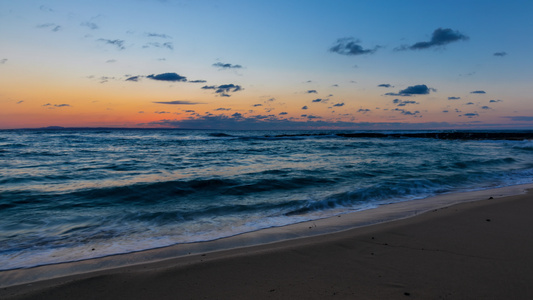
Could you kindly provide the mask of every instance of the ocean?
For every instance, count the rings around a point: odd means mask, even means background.
[[[281,226],[374,208],[386,204],[425,198],[440,194],[487,189],[533,182],[533,149],[532,132],[489,132],[440,132],[268,131],[174,130],[164,129],[30,129],[26,130],[0,130],[0,270],[18,269],[133,252],[179,244],[213,240],[272,227]]]

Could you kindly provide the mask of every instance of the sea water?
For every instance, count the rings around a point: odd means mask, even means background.
[[[439,194],[492,188],[533,182],[533,142],[529,140],[481,140],[393,137],[349,137],[350,132],[322,131],[210,131],[127,129],[0,130],[0,270],[23,268],[132,252],[179,244],[212,240],[271,227],[280,226],[373,208],[385,204],[424,198]]]

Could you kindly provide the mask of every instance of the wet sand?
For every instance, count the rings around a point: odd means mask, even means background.
[[[487,198],[491,191],[475,195],[477,201],[451,205],[421,213],[411,207],[402,219],[330,233],[231,249],[208,252],[196,252],[175,258],[66,276],[1,288],[0,299],[267,299],[322,299],[326,298],[347,299],[533,299],[533,192],[511,196],[494,195],[493,199]],[[342,221],[352,223],[363,214],[351,214],[317,222],[305,223],[286,228],[281,232],[296,228],[310,232],[331,223]],[[450,195],[457,198],[461,195]]]

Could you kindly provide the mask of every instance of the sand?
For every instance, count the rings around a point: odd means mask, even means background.
[[[501,197],[497,194],[490,200],[485,191],[477,201],[455,204],[421,213],[417,210],[401,219],[327,234],[322,234],[260,245],[208,252],[196,252],[181,257],[72,275],[0,288],[0,299],[264,299],[533,299],[533,192],[518,195]],[[311,231],[316,223],[297,225]],[[346,220],[348,215],[336,218]]]

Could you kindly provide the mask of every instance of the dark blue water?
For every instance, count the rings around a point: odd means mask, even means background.
[[[0,270],[28,267],[136,251],[182,243],[210,240],[265,228],[321,218],[347,212],[372,208],[381,204],[423,198],[438,194],[527,183],[533,182],[533,141],[444,140],[424,138],[353,138],[338,136],[336,132],[199,131],[171,130],[112,130],[80,129],[76,130],[0,130]]]

